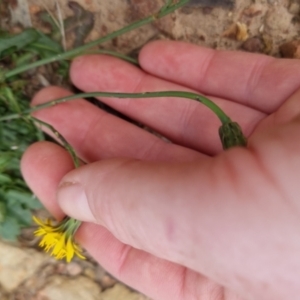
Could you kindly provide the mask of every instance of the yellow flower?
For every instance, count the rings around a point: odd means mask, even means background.
[[[82,259],[86,258],[81,254],[82,250],[79,246],[74,240],[74,236],[81,223],[80,221],[67,217],[60,222],[56,225],[52,224],[51,220],[46,220],[45,222],[33,216],[34,222],[41,226],[33,234],[38,237],[42,237],[39,246],[43,248],[47,252],[51,251],[51,256],[53,256],[58,260],[62,259],[66,259],[67,262],[70,262],[75,255]]]

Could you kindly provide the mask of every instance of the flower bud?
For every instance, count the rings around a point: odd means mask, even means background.
[[[227,122],[222,125],[219,129],[219,134],[223,147],[224,150],[228,149],[232,147],[239,146],[245,147],[247,144],[247,140],[242,131],[241,128],[238,123],[234,122]]]

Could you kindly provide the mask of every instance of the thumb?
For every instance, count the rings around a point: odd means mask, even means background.
[[[157,224],[159,216],[165,216],[166,212],[173,210],[176,203],[180,207],[189,203],[187,197],[194,197],[199,198],[195,194],[195,186],[199,188],[199,182],[203,182],[203,186],[207,186],[205,182],[211,159],[205,159],[192,164],[184,163],[158,163],[124,159],[113,159],[100,161],[83,166],[68,173],[62,180],[59,186],[57,195],[59,204],[66,214],[79,220],[101,224],[120,235],[123,230],[138,230],[137,225],[141,226],[144,222],[152,222],[151,228]]]
[[[211,199],[216,183],[222,177],[213,175],[211,170],[213,159],[206,157],[192,163],[183,162],[179,163],[146,162],[137,160],[113,159],[100,161],[83,166],[68,173],[62,180],[57,193],[57,198],[60,206],[66,214],[79,220],[96,223],[105,227],[123,242],[150,252],[166,252],[170,247],[170,243],[182,243],[181,238],[187,234],[186,230],[189,230],[189,235],[183,239],[188,239],[195,234],[195,229],[199,227],[199,218],[203,220],[205,213],[203,209],[209,203],[214,205]]]
[[[249,151],[240,148],[228,151],[213,159],[208,157],[191,162],[173,163],[149,162],[119,159],[105,160],[86,165],[69,173],[64,177],[58,190],[58,202],[66,214],[79,220],[98,223],[104,226],[119,240],[136,248],[141,249],[165,259],[182,264],[203,274],[215,277],[213,265],[222,265],[222,271],[226,271],[225,264],[229,270],[233,266],[231,262],[237,247],[237,240],[245,241],[243,229],[248,233],[253,229],[253,236],[257,236],[257,228],[249,225],[254,208],[253,204],[254,190],[248,196],[240,191],[244,188],[242,182],[249,182],[253,185],[263,186],[264,180],[259,175],[251,176],[251,170],[255,169],[254,160]],[[247,170],[247,174],[242,174],[240,166],[243,170]],[[245,260],[250,251],[245,251]],[[245,198],[244,202],[240,201],[241,195]],[[238,227],[237,233],[232,231]]]

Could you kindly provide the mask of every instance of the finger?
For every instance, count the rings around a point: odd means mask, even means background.
[[[151,74],[174,82],[210,95],[230,99],[258,110],[268,113],[274,112],[300,85],[299,79],[300,73],[300,62],[294,60],[282,59],[275,59],[264,55],[233,51],[215,51],[215,50],[181,42],[165,41],[157,41],[148,44],[142,49],[139,57],[139,61],[143,69]]]
[[[155,299],[165,299],[170,298],[176,300],[189,299],[199,294],[199,298],[213,296],[217,299],[218,294],[222,295],[223,289],[199,274],[180,266],[155,257],[140,250],[129,247],[120,242],[109,232],[103,227],[98,225],[85,223],[81,226],[76,237],[80,244],[110,273],[120,280]],[[29,147],[22,158],[22,173],[28,184],[44,205],[57,219],[61,219],[64,215],[56,201],[56,193],[57,187],[64,173],[70,171],[73,167],[71,159],[64,149],[52,143],[46,142],[40,142]]]
[[[295,119],[297,119],[300,113],[300,89],[298,89],[291,97],[287,99],[283,105],[275,112],[271,114],[262,121],[257,127],[254,132],[254,137],[256,137],[251,139],[250,147],[254,140],[261,139],[262,135],[264,139],[272,132],[276,131],[281,125],[285,125],[291,122]]]
[[[300,113],[300,88],[279,108],[279,109],[272,115],[273,121],[277,126],[280,125],[285,124],[292,121],[293,119],[298,117]]]
[[[111,274],[123,282],[139,291],[144,293],[152,299],[169,299],[180,300],[196,298],[199,299],[210,299],[223,300],[224,294],[231,300],[242,300],[232,293],[227,291],[221,286],[205,277],[195,272],[184,267],[156,257],[141,250],[136,249],[124,244],[115,238],[108,230],[101,226],[89,223],[85,223],[80,229],[79,234],[79,240],[96,260]]]
[[[140,122],[157,131],[175,143],[206,153],[215,154],[221,150],[221,145],[217,134],[220,122],[214,114],[202,105],[195,101],[179,98],[163,98],[133,99],[101,99],[110,106],[135,120]],[[94,55],[92,56],[84,56],[76,59],[72,64],[70,73],[72,80],[77,87],[85,91],[135,92],[171,90],[185,90],[182,86],[159,79],[149,75],[134,66],[120,60],[111,57]],[[214,98],[213,100],[234,120],[240,123],[246,135],[249,135],[257,123],[266,115],[250,108],[225,100]]]
[[[22,174],[28,185],[37,197],[44,205],[50,213],[58,219],[62,219],[65,215],[61,210],[56,201],[56,190],[60,181],[66,173],[74,169],[74,164],[68,152],[60,146],[50,142],[37,142],[26,149],[21,161],[21,168]]]
[[[108,113],[83,100],[76,100],[64,103],[37,111],[33,114],[38,118],[52,125],[57,131],[61,133],[68,142],[73,146],[80,157],[87,162],[98,161],[96,160],[113,157],[128,157],[146,160],[192,160],[201,156],[201,154],[185,148],[167,143],[161,139],[138,127]],[[71,95],[69,91],[56,87],[49,87],[39,92],[33,99],[32,104],[35,105],[47,102],[64,96]]]

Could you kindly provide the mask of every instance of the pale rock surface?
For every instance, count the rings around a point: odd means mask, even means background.
[[[85,277],[81,276],[72,279],[59,275],[57,275],[52,277],[46,285],[44,289],[41,290],[38,294],[39,297],[44,300],[89,300],[99,300],[101,292],[101,287],[91,280]]]
[[[133,22],[132,17],[132,8],[129,3],[129,1],[119,0],[109,0],[111,1],[103,0],[77,0],[76,2],[82,6],[86,10],[93,12],[95,21],[94,28],[90,34],[86,41],[90,41],[106,35],[123,27]],[[107,48],[117,50],[122,49],[122,53],[127,53],[135,49],[140,47],[153,37],[158,31],[151,25],[147,25],[142,28],[135,30],[117,38],[112,41],[109,41],[103,44]],[[59,0],[61,1],[51,0],[44,1],[38,0],[28,0],[29,6],[31,10],[36,10],[43,9],[42,4],[56,15],[55,3],[58,3],[61,11],[64,18],[72,15],[72,11],[69,9],[68,4],[69,0]]]
[[[258,36],[269,41],[270,46],[263,52],[273,55],[278,55],[278,47],[283,43],[293,39],[299,35],[299,24],[292,22],[294,15],[298,13],[299,0],[277,0],[266,3],[266,0],[235,0],[235,5],[233,9],[225,9],[218,7],[208,10],[202,7],[185,7],[162,19],[107,42],[102,45],[107,49],[128,53],[135,51],[151,39],[172,39],[185,41],[218,49],[239,49],[244,40],[230,39],[223,34],[233,24],[246,24],[249,38]],[[166,0],[154,0],[150,1],[144,0],[92,0],[77,0],[85,9],[94,12],[95,24],[93,29],[86,41],[93,40],[123,27],[156,11]],[[72,14],[67,4],[68,0],[60,0],[59,4],[64,17]],[[31,11],[41,9],[40,0],[27,0]],[[56,0],[48,0],[43,4],[55,14],[54,4]]]
[[[0,283],[3,288],[7,291],[11,291],[16,288],[24,281],[29,278],[45,263],[49,260],[49,256],[38,252],[32,249],[26,249],[18,248],[12,245],[0,241]]]
[[[78,263],[72,262],[66,265],[66,269],[67,273],[71,276],[75,276],[79,275],[82,271],[82,268]]]
[[[115,284],[114,287],[111,288],[104,291],[101,295],[101,300],[151,300],[145,296],[142,295],[135,292],[130,291],[126,286],[119,284]]]

